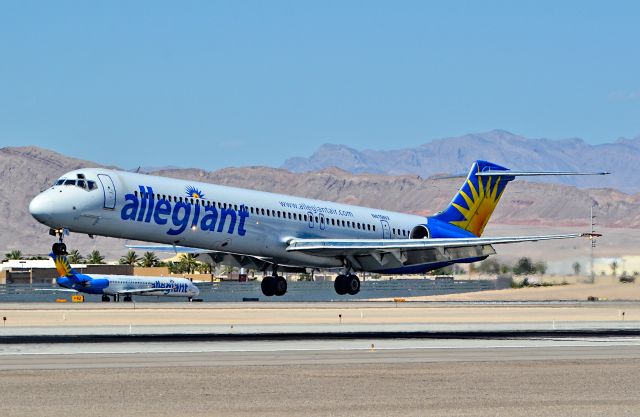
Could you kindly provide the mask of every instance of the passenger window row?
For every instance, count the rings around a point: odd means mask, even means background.
[[[399,229],[394,228],[392,229],[393,235],[395,235],[405,237],[410,237],[410,232],[409,230]]]
[[[213,206],[222,209],[232,208],[236,211],[241,210],[248,210],[251,214],[300,221],[315,221],[315,223],[347,228],[370,231],[376,231],[376,225],[369,224],[365,223],[355,222],[315,215],[301,214],[255,207],[249,207],[242,205],[240,207],[236,204],[230,204],[189,197],[180,197],[162,194],[154,194],[150,196],[149,193],[144,192],[140,193],[136,190],[133,194],[137,197],[148,198],[153,198],[157,200],[165,200],[171,202],[182,202],[193,205],[200,205],[203,207]]]

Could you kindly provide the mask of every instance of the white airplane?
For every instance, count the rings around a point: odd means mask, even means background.
[[[601,175],[605,173],[543,172],[516,172],[492,163],[480,160],[473,163],[468,176],[448,207],[434,216],[427,217],[292,196],[100,168],[77,169],[66,174],[32,200],[29,209],[34,218],[51,228],[49,233],[60,238],[53,248],[54,254],[67,254],[62,237],[66,231],[159,243],[164,246],[129,246],[147,250],[192,252],[209,262],[272,272],[262,280],[262,291],[266,296],[286,294],[287,282],[277,271],[303,271],[307,268],[333,268],[341,270],[334,283],[337,294],[357,294],[361,284],[354,272],[363,271],[395,274],[422,273],[453,264],[480,261],[495,253],[493,245],[592,236],[588,233],[513,237],[480,237],[508,182],[522,175]]]
[[[185,278],[155,277],[134,277],[126,275],[110,275],[82,274],[73,269],[69,263],[66,255],[50,253],[59,275],[55,282],[62,288],[49,291],[59,291],[102,295],[102,302],[109,302],[112,295],[114,301],[118,301],[120,297],[124,297],[124,301],[132,301],[132,295],[148,296],[186,297],[190,301],[199,294],[199,289],[189,280]]]

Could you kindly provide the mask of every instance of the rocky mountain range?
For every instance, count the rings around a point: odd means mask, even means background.
[[[413,148],[390,150],[357,150],[344,145],[324,144],[309,157],[299,157],[287,159],[281,167],[296,173],[316,171],[331,167],[336,167],[352,173],[366,173],[400,175],[410,174],[428,177],[437,174],[455,174],[466,173],[474,160],[483,159],[517,170],[540,171],[607,171],[613,173],[604,178],[596,177],[566,177],[545,178],[538,181],[580,186],[581,188],[610,187],[629,193],[640,192],[640,137],[631,140],[620,139],[613,143],[590,145],[579,139],[554,140],[544,139],[530,139],[501,130],[494,130],[489,132],[435,140]]]
[[[414,175],[356,174],[333,168],[313,172],[295,173],[282,169],[263,167],[226,168],[212,172],[200,169],[162,169],[149,173],[159,175],[288,194],[426,215],[433,213],[446,206],[460,185],[460,179],[433,180],[420,178]],[[514,181],[506,192],[491,221],[498,224],[576,226],[588,226],[590,204],[598,204],[598,221],[601,226],[611,227],[640,228],[640,194],[630,195],[610,188],[580,189],[572,186]],[[28,212],[29,201],[39,192],[47,187],[63,173],[81,167],[96,167],[99,163],[71,158],[49,150],[32,147],[0,147],[0,206],[3,214],[0,218],[0,254],[15,248],[30,254],[47,254],[53,239],[47,233],[47,228],[34,220]],[[67,242],[70,248],[77,248],[84,254],[95,248],[112,259],[124,254],[123,240],[100,237],[93,239],[72,233]]]

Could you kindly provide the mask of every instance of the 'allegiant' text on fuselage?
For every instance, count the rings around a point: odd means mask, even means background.
[[[157,279],[151,286],[151,288],[167,289],[168,291],[186,293],[189,289],[187,283],[175,283],[173,280],[168,283],[158,281]]]
[[[245,206],[240,206],[239,210],[229,207],[217,208],[214,204],[201,206],[199,200],[195,199],[195,204],[191,204],[189,200],[179,201],[172,205],[171,201],[163,198],[156,200],[152,187],[139,186],[140,197],[134,194],[125,194],[126,203],[121,210],[121,219],[126,220],[149,223],[153,221],[156,225],[167,225],[170,219],[173,226],[166,233],[170,235],[179,235],[189,228],[221,233],[225,231],[229,234],[233,234],[237,230],[237,235],[242,236],[246,235],[245,222],[249,216],[249,212]]]

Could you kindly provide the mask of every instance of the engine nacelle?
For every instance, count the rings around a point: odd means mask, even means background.
[[[427,226],[425,225],[418,225],[413,228],[410,233],[410,238],[413,239],[426,239],[431,238],[431,234]]]

